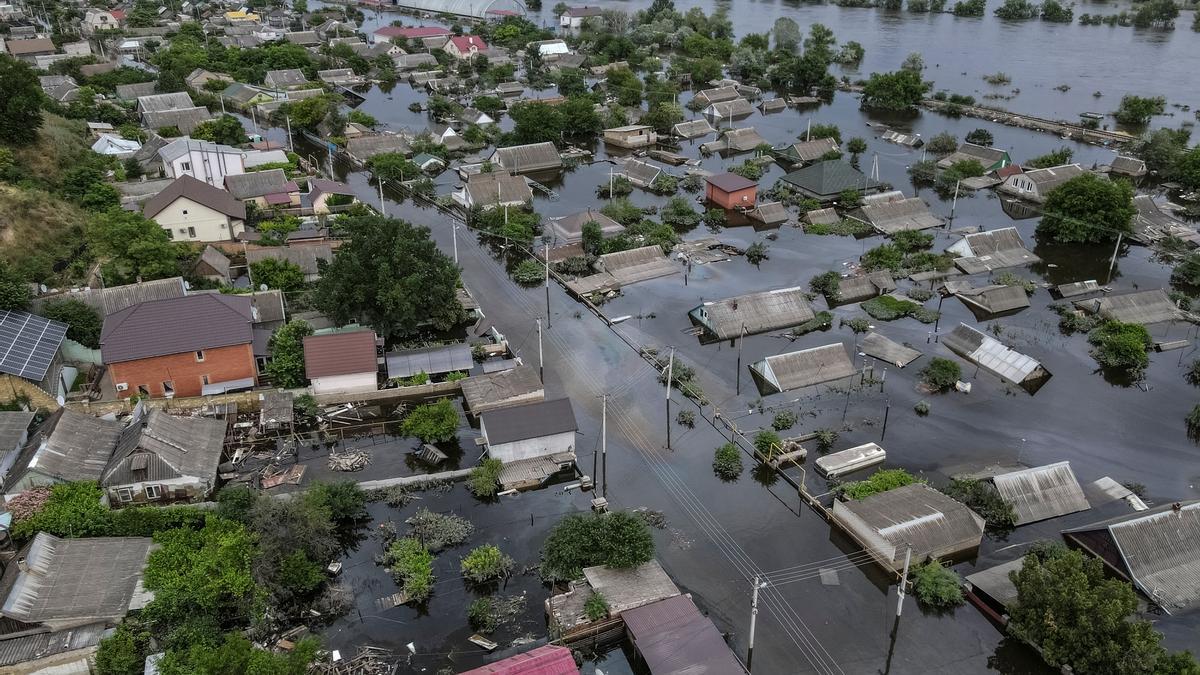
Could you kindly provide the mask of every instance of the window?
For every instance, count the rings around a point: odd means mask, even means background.
[[[163,381],[162,385],[165,397],[172,397],[174,394],[174,386],[173,381]]]
[[[120,502],[127,503],[132,501],[132,493],[130,488],[123,487],[117,489],[117,497]]]
[[[146,496],[148,500],[156,500],[161,498],[161,485],[146,485],[144,488]]]
[[[197,362],[205,362],[205,354],[203,350],[197,350],[195,353],[195,357]]]
[[[191,170],[191,167],[190,162],[182,162],[180,165],[181,172],[182,171],[186,172]]]
[[[148,385],[138,385],[137,390],[139,397],[149,397],[150,393],[148,389]]]
[[[202,375],[202,384],[204,385],[208,385],[210,384],[209,377],[208,375]]]
[[[169,228],[165,228],[169,238],[173,240],[175,235],[173,230]]]
[[[188,227],[187,230],[188,230],[188,234],[190,238],[195,238],[196,236],[196,231],[194,227]]]

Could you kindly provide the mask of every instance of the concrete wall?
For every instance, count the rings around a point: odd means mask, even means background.
[[[138,385],[145,385],[152,397],[161,397],[165,395],[163,381],[173,382],[175,397],[200,396],[203,385],[203,376],[207,375],[210,383],[225,382],[258,376],[251,344],[243,344],[204,350],[204,360],[199,362],[193,352],[150,358],[127,362],[108,364],[110,376],[114,384],[125,383],[129,387],[117,395],[122,398],[138,393]]]
[[[185,411],[198,409],[208,405],[236,403],[239,413],[258,411],[261,406],[258,390],[205,396],[177,397],[172,399],[160,398],[142,399],[142,403],[147,409],[154,408],[171,411]],[[133,407],[127,398],[113,401],[81,401],[68,403],[66,407],[88,414],[99,416],[111,413],[118,415],[132,413]],[[306,389],[292,390],[295,395],[306,394]]]
[[[312,378],[311,387],[315,395],[338,393],[370,392],[378,389],[377,375],[375,371],[370,372]]]
[[[488,455],[505,463],[517,460],[540,457],[574,450],[576,432],[566,432],[541,438],[530,439],[500,444],[488,444]]]
[[[154,220],[167,231],[174,241],[212,242],[217,241],[231,241],[243,229],[242,221],[233,219],[222,213],[186,198],[181,197],[154,216]],[[189,227],[195,231],[194,236],[189,233]]]

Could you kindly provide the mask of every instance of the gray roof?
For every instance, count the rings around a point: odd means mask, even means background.
[[[240,150],[230,146],[218,144],[205,140],[186,138],[178,138],[162,146],[157,152],[165,160],[169,162],[186,155],[193,150],[206,153],[218,153],[240,155],[244,153]]]
[[[867,203],[849,215],[870,225],[883,234],[894,234],[901,231],[920,230],[942,226],[942,219],[930,212],[927,204],[919,196],[885,201],[878,201]]]
[[[333,247],[328,243],[311,243],[294,246],[254,248],[246,251],[247,264],[253,264],[265,259],[272,259],[290,262],[300,267],[304,275],[315,275],[319,273],[319,260],[331,261],[334,256]]]
[[[101,484],[105,486],[118,486],[144,481],[155,481],[191,477],[214,482],[222,454],[226,425],[225,421],[211,418],[174,416],[155,408],[143,419],[135,419],[124,432],[115,452],[104,471]]]
[[[596,566],[583,568],[584,577],[593,592],[601,594],[608,603],[610,614],[614,616],[620,615],[629,610],[672,597],[680,596],[680,590],[664,570],[658,560],[653,559],[638,566],[623,569],[606,566]]]
[[[689,314],[707,328],[719,340],[735,338],[744,333],[749,335],[796,326],[814,318],[814,313],[806,298],[806,290],[801,287],[792,287],[734,297],[705,303],[693,309]]]
[[[285,171],[282,168],[225,176],[225,187],[231,195],[240,200],[244,200],[279,193],[298,192],[298,186],[293,182],[288,180]]]
[[[180,298],[145,302],[114,313],[105,318],[101,339],[102,361],[107,364],[241,344],[252,344],[251,324],[253,317],[250,298],[235,295],[199,294]]]
[[[10,565],[4,576],[9,591],[1,612],[5,617],[29,623],[68,623],[72,621],[90,623],[96,620],[118,620],[124,617],[139,594],[138,590],[152,544],[151,538],[106,537],[61,539],[41,531],[21,553],[29,568],[22,572],[17,565]]]
[[[109,631],[107,622],[103,621],[53,632],[43,632],[0,640],[0,667],[4,667],[47,658],[53,656],[97,646]]]
[[[1036,360],[1026,355],[1011,349],[992,337],[966,324],[961,324],[942,338],[942,344],[957,354],[1006,381],[1013,384],[1030,386],[1039,385],[1049,377],[1048,371]]]
[[[210,244],[206,246],[200,257],[198,259],[196,265],[203,263],[211,269],[213,274],[229,279],[231,262],[229,258],[221,250]]]
[[[0,372],[39,382],[44,378],[61,346],[68,328],[66,324],[21,311],[0,310]]]
[[[190,134],[202,123],[213,118],[212,114],[204,106],[149,112],[143,113],[143,121],[146,127],[156,130],[175,126],[183,134]]]
[[[1085,172],[1077,163],[1059,166],[1025,171],[1022,176],[1031,181],[1039,188],[1039,192],[1044,195],[1049,191],[1075,177],[1081,175]]]
[[[719,140],[706,144],[701,147],[712,147],[716,150],[725,150],[737,152],[748,152],[767,142],[753,126],[734,129],[729,129],[723,132]]]
[[[391,153],[400,153],[407,156],[412,154],[413,150],[408,140],[401,136],[394,134],[381,134],[377,135],[365,136],[347,139],[347,153],[358,160],[363,161],[380,154]]]
[[[1057,285],[1054,289],[1057,294],[1064,299],[1099,292],[1102,288],[1098,282],[1094,280],[1088,280]]]
[[[839,279],[839,293],[836,301],[839,305],[862,301],[896,289],[896,284],[889,272],[883,271],[863,275]]]
[[[1080,535],[1090,532],[1106,535],[1112,544],[1103,546],[1104,551],[1115,553],[1124,565],[1123,574],[1127,574],[1144,594],[1170,613],[1191,609],[1200,603],[1200,499],[1159,506],[1160,507],[1065,531],[1063,535],[1077,535],[1073,539],[1080,540]]]
[[[119,421],[101,419],[62,407],[45,420],[32,435],[3,482],[7,490],[32,470],[43,476],[62,481],[99,480],[124,427]]]
[[[839,506],[855,515],[873,536],[885,540],[894,553],[890,556],[892,560],[903,559],[905,548],[912,546],[914,560],[922,560],[930,556],[948,555],[969,546],[970,541],[977,546],[982,537],[985,525],[984,520],[964,505],[923,483],[916,483],[878,493],[864,499],[839,502]]]
[[[151,80],[146,82],[116,85],[115,91],[118,98],[129,101],[137,100],[142,97],[154,95],[157,81]]]
[[[701,90],[695,94],[694,99],[702,104],[707,105],[714,103],[731,101],[741,97],[735,86],[725,86]]]
[[[541,400],[544,395],[543,385],[535,369],[527,365],[523,365],[503,371],[474,376],[461,381],[463,395],[468,407],[473,414],[478,415],[486,411],[533,400]]]
[[[422,52],[411,54],[398,54],[393,57],[393,61],[398,69],[403,70],[412,69],[428,65],[437,65],[436,57],[429,53]]]
[[[1019,310],[1030,306],[1029,298],[1023,287],[1017,286],[995,285],[989,285],[984,287],[963,289],[956,292],[955,296],[972,310],[987,315],[999,314]]]
[[[782,180],[799,188],[807,194],[823,198],[832,198],[846,190],[868,191],[878,188],[880,184],[867,176],[844,160],[827,160],[815,163],[784,176]]]
[[[898,343],[876,332],[872,331],[863,338],[860,343],[861,350],[867,355],[893,365],[903,368],[921,356],[921,352]]]
[[[34,412],[16,411],[0,411],[0,453],[14,450],[25,441],[29,426],[34,417]]]
[[[596,210],[589,210],[580,211],[570,215],[548,219],[547,224],[557,239],[566,243],[574,243],[582,240],[582,229],[589,222],[595,222],[600,226],[602,235],[606,237],[618,234],[625,230],[623,225]]]
[[[841,151],[836,139],[830,138],[821,138],[808,141],[804,141],[793,144],[784,149],[783,153],[785,157],[805,162],[810,162],[819,160],[828,153]]]
[[[481,428],[485,430],[485,435],[489,445],[497,445],[524,440],[535,439],[558,434],[577,431],[577,426],[570,399],[562,398],[516,406],[485,412],[481,416]]]
[[[1133,157],[1123,156],[1116,156],[1110,163],[1110,171],[1117,174],[1137,177],[1143,175],[1147,172],[1147,167],[1145,162],[1141,159]]]
[[[137,110],[142,113],[153,112],[159,112],[196,107],[190,95],[186,92],[144,95],[137,98]]]
[[[291,43],[301,45],[318,45],[322,41],[315,31],[295,31],[285,33],[285,39]]]
[[[57,295],[34,299],[35,308],[41,303],[52,302],[56,300],[78,300],[91,307],[103,316],[116,312],[138,303],[153,300],[183,297],[186,293],[182,277],[168,278],[103,288],[86,288]]]
[[[160,192],[145,202],[142,208],[143,215],[148,218],[153,218],[178,200],[182,198],[206,207],[231,218],[243,221],[246,217],[246,206],[236,199],[228,192],[188,175],[182,175]]]
[[[781,354],[773,355],[750,365],[750,369],[771,389],[777,393],[812,386],[850,376],[856,371],[842,343],[835,343],[827,345]]]
[[[964,142],[958,148],[955,152],[939,160],[937,165],[942,168],[948,168],[957,162],[973,160],[979,161],[983,166],[985,170],[1003,161],[1007,153],[1003,150],[996,148],[992,148]]]
[[[965,577],[966,581],[975,589],[985,594],[1007,608],[1015,603],[1018,594],[1015,585],[1011,580],[1010,573],[1021,571],[1026,558],[1022,557],[1015,560],[985,569]]]
[[[552,142],[544,142],[517,146],[498,148],[493,155],[492,162],[512,171],[521,172],[530,172],[560,168],[562,164],[561,156]]]
[[[806,222],[813,224],[836,224],[840,223],[842,219],[833,207],[816,209],[806,212],[805,217]]]
[[[1089,509],[1089,504],[1067,461],[992,476],[992,481],[1004,502],[1010,505],[1015,512],[1017,525],[1022,525]]]
[[[780,202],[767,202],[759,205],[753,209],[747,212],[747,216],[766,225],[779,225],[786,222],[790,219],[790,215],[785,206]]]
[[[1040,261],[1040,258],[1028,250],[1015,226],[983,232],[967,234],[958,242],[949,247],[947,251],[963,256],[955,260],[955,264],[967,274],[974,274],[1008,267],[1021,266]]]
[[[679,273],[682,268],[664,254],[661,245],[653,245],[600,255],[599,260],[600,267],[614,277],[619,284],[625,285],[660,277]]]
[[[675,136],[692,139],[702,137],[715,132],[716,131],[706,119],[697,119],[678,123],[672,127],[672,132]]]
[[[468,371],[473,367],[474,362],[470,345],[462,343],[391,352],[385,355],[388,378],[409,377],[422,372],[429,375],[461,371]]]
[[[663,172],[662,168],[645,161],[637,159],[630,159],[625,164],[622,174],[632,182],[635,186],[642,187],[646,187],[652,184]]]
[[[527,201],[532,199],[532,190],[524,178],[510,174],[504,171],[492,171],[494,172],[472,174],[468,177],[465,189],[473,205],[484,206]]]
[[[298,86],[309,82],[301,69],[283,69],[281,70],[272,70],[267,72],[264,82],[268,86],[278,88],[285,87]]]
[[[260,423],[266,425],[291,424],[294,420],[294,397],[292,391],[280,390],[272,390],[259,393],[260,407]]]
[[[706,115],[718,118],[731,118],[748,116],[754,112],[753,106],[746,99],[738,98],[733,100],[714,103],[705,108],[704,113]]]
[[[1180,312],[1165,290],[1156,289],[1075,301],[1075,306],[1090,313],[1098,314],[1104,318],[1129,323],[1140,323],[1146,325],[1174,320],[1180,317]]]

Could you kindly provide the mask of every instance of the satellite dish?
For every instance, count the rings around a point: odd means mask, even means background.
[[[259,290],[262,291],[267,291],[269,287],[265,284],[260,284],[259,286]]]

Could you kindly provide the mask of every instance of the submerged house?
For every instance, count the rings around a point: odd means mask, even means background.
[[[657,143],[658,137],[652,127],[645,125],[628,125],[620,127],[605,129],[603,135],[604,142],[618,147],[635,149],[647,147]]]
[[[531,403],[485,412],[480,416],[480,430],[489,456],[506,463],[537,458],[571,455],[571,461],[575,450],[577,425],[570,399],[562,398]]]
[[[919,197],[906,198],[899,191],[868,197],[862,206],[847,214],[847,217],[869,224],[879,232],[886,235],[894,234],[901,231],[910,231],[928,229],[942,226],[942,219],[930,212],[928,205]]]
[[[703,137],[716,132],[707,119],[702,118],[694,120],[677,123],[672,128],[672,135],[680,138],[689,139],[694,139]]]
[[[1040,262],[1040,258],[1027,249],[1016,227],[1008,227],[984,232],[965,234],[962,239],[946,248],[948,253],[956,254],[955,265],[966,274],[976,274],[1009,267],[1015,267]]]
[[[1090,509],[1090,505],[1068,462],[1064,461],[1042,466],[1022,469],[992,476],[991,481],[1003,501],[1011,507],[1015,515],[1015,524],[1018,526]]]
[[[1084,174],[1085,170],[1078,164],[1070,164],[1053,167],[1032,170],[1008,176],[996,189],[1020,198],[1039,203],[1044,202],[1049,192],[1071,179]]]
[[[626,228],[618,222],[598,211],[594,211],[590,209],[565,216],[548,218],[546,225],[556,241],[565,244],[576,243],[582,241],[583,229],[589,222],[595,222],[600,228],[602,237],[606,238],[620,234]]]
[[[1129,323],[1139,323],[1145,325],[1177,320],[1182,314],[1165,290],[1161,289],[1150,290],[1078,300],[1074,302],[1076,308],[1092,314],[1096,314],[1105,319]]]
[[[1030,306],[1029,296],[1022,287],[996,284],[976,288],[965,284],[954,284],[954,295],[980,320],[1014,313]]]
[[[525,145],[499,148],[491,155],[490,162],[497,167],[513,173],[529,173],[558,170],[562,168],[562,159],[554,144],[549,142],[544,142]]]
[[[769,356],[748,366],[760,391],[765,395],[784,392],[833,381],[853,375],[856,371],[842,343],[836,343],[817,347]]]
[[[754,181],[733,173],[728,172],[706,177],[705,182],[705,200],[723,209],[747,208],[753,207],[756,201],[758,184]]]
[[[841,150],[835,138],[821,138],[794,143],[776,151],[776,157],[792,164],[805,164],[824,159],[828,155],[836,154],[841,155]]]
[[[804,196],[826,204],[834,202],[839,199],[842,193],[849,190],[857,191],[861,195],[873,194],[881,189],[881,183],[870,178],[844,160],[827,160],[819,161],[780,178]]]
[[[942,338],[942,344],[963,358],[1007,382],[1021,387],[1030,393],[1035,393],[1052,375],[1035,359],[1011,349],[992,337],[966,324],[961,324]]]
[[[792,287],[728,298],[723,300],[702,303],[690,311],[689,316],[694,323],[702,327],[707,335],[719,340],[733,339],[743,335],[750,335],[797,326],[814,318],[814,313],[806,298],[806,288]]]
[[[941,169],[951,168],[954,164],[964,161],[978,161],[983,167],[986,174],[1006,167],[1012,164],[1009,154],[1002,149],[983,146],[967,142],[963,142],[956,151],[938,161],[936,166]]]
[[[858,276],[841,278],[838,283],[838,293],[836,298],[826,298],[831,304],[836,305],[850,304],[867,300],[892,291],[898,288],[889,271],[880,271]]]

